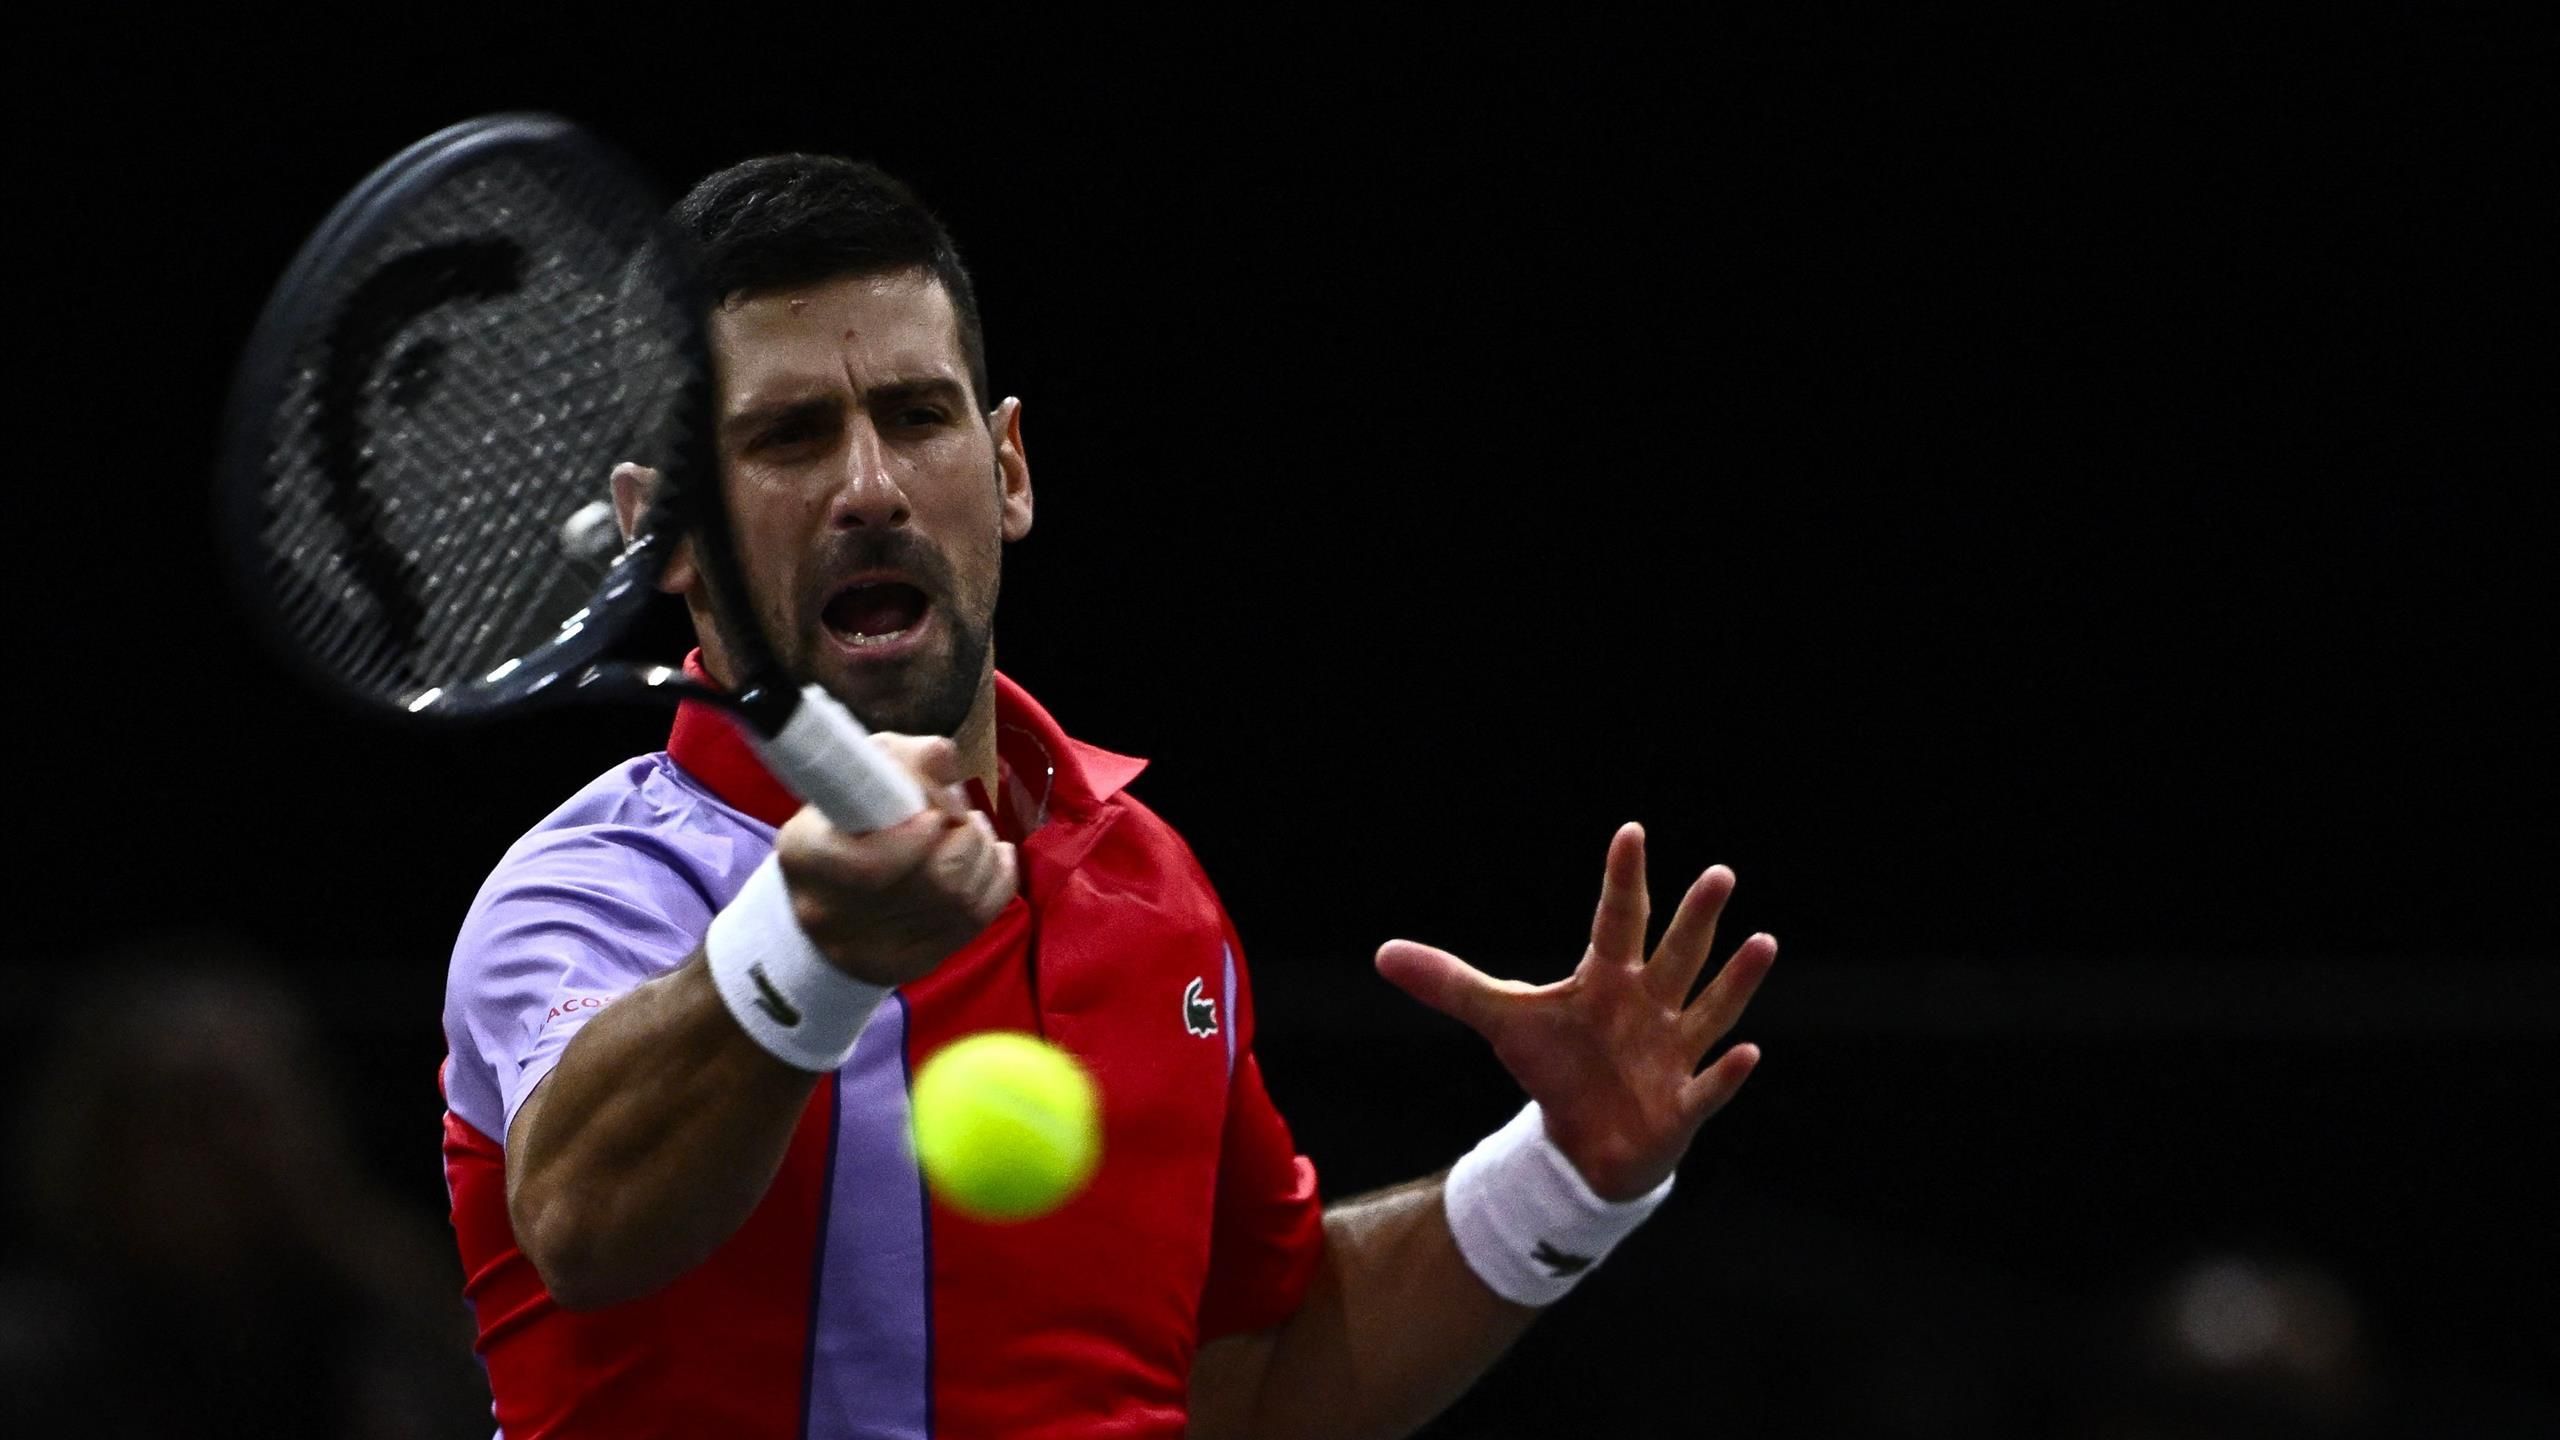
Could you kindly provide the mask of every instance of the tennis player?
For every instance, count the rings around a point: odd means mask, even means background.
[[[975,292],[947,233],[902,185],[865,164],[780,155],[705,179],[678,207],[720,298],[711,329],[724,374],[719,433],[751,601],[786,664],[850,704],[939,802],[898,827],[849,837],[798,805],[719,712],[685,708],[666,745],[590,783],[509,849],[463,922],[445,1000],[445,1156],[453,1216],[501,1433],[509,1437],[1382,1436],[1407,1433],[1447,1405],[1663,1199],[1692,1136],[1746,1079],[1758,1052],[1738,1044],[1700,1072],[1774,959],[1775,941],[1754,935],[1691,1002],[1733,876],[1717,867],[1693,883],[1649,958],[1642,832],[1630,824],[1609,844],[1590,948],[1573,977],[1543,988],[1490,979],[1448,953],[1397,940],[1376,955],[1385,977],[1482,1034],[1532,1102],[1445,1173],[1328,1207],[1259,1076],[1244,947],[1204,873],[1176,832],[1128,792],[1143,763],[1081,742],[992,665],[1002,548],[1030,532],[1034,498],[1019,401],[990,391]],[[934,1202],[906,1151],[908,1076],[941,1045],[993,1027],[1040,1032],[1086,1060],[1104,1098],[1104,1163],[1090,1187],[1050,1216],[1013,1226],[976,1223]],[[679,556],[663,582],[690,605],[701,645],[687,664],[716,685],[736,675],[697,572]],[[655,477],[626,465],[612,479],[627,534]]]

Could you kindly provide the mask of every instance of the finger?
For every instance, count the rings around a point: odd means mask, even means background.
[[[1491,1039],[1500,1022],[1504,1001],[1535,988],[1515,981],[1497,981],[1448,952],[1410,941],[1393,940],[1380,947],[1375,962],[1380,974],[1422,1003],[1448,1015]]]
[[[795,887],[804,884],[874,893],[900,883],[934,858],[939,839],[966,825],[960,818],[930,808],[895,825],[853,837],[837,830],[815,807],[803,807],[777,833],[776,848],[787,878]]]
[[[1731,1100],[1759,1062],[1761,1054],[1758,1046],[1746,1043],[1735,1046],[1713,1064],[1684,1084],[1678,1100],[1686,1124],[1693,1129],[1712,1116]]]
[[[1687,891],[1646,969],[1648,985],[1665,1005],[1675,1008],[1684,1006],[1711,950],[1718,920],[1736,884],[1734,873],[1723,865],[1711,866]]]
[[[945,893],[967,905],[973,905],[983,891],[997,841],[991,822],[980,812],[966,811],[936,840],[935,879]]]
[[[987,902],[989,906],[989,919],[1002,912],[1020,892],[1018,851],[1012,842],[999,842],[991,869]]]
[[[958,895],[973,920],[982,928],[1001,913],[1012,897],[1006,884],[1007,870],[1006,847],[1002,843],[989,839],[979,844],[974,838],[968,849],[968,870]]]
[[[1695,1003],[1681,1013],[1682,1033],[1691,1055],[1700,1056],[1733,1028],[1772,966],[1779,948],[1774,937],[1755,933],[1739,947]]]
[[[1016,850],[1012,844],[996,839],[990,825],[982,831],[983,845],[976,849],[977,860],[967,895],[974,914],[982,925],[990,922],[1007,907],[1017,892]]]
[[[1604,868],[1604,882],[1592,929],[1591,946],[1594,953],[1605,959],[1632,966],[1641,963],[1649,912],[1644,869],[1644,833],[1641,826],[1631,821],[1620,828],[1613,837]]]

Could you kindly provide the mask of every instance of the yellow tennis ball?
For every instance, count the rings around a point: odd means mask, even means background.
[[[1090,1178],[1098,1162],[1101,1142],[1096,1085],[1081,1064],[1064,1050],[1024,1032],[996,1031],[976,1034],[939,1050],[916,1072],[911,1093],[912,1137],[918,1164],[939,1198],[956,1210],[985,1221],[1017,1221],[1045,1214],[1071,1198]]]

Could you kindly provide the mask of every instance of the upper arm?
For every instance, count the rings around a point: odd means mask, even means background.
[[[446,1031],[452,1055],[447,1084],[449,1106],[465,1124],[511,1145],[522,1132],[528,1101],[554,1069],[570,1040],[608,1004],[685,961],[710,918],[710,907],[682,874],[608,833],[559,835],[511,856],[478,896],[457,943],[447,992]]]

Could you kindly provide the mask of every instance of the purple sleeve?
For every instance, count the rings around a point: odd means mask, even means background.
[[[637,985],[680,967],[698,945],[716,909],[683,855],[648,833],[602,827],[540,834],[513,851],[480,892],[456,945],[446,1004],[446,1033],[453,1060],[447,1075],[447,1101],[457,1116],[503,1145],[516,1112],[535,1086],[552,1071],[573,1035],[608,1004]]]

